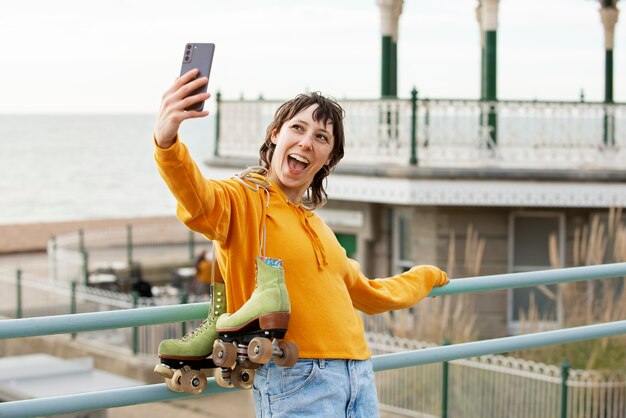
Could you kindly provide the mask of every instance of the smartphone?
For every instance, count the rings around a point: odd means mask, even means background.
[[[215,48],[215,44],[211,43],[186,43],[181,69],[181,76],[192,69],[197,68],[199,71],[197,77],[209,77],[211,69]],[[184,110],[189,110],[202,111],[204,107],[204,101],[192,105]],[[191,92],[187,97],[206,92],[208,85],[205,84],[204,86]]]

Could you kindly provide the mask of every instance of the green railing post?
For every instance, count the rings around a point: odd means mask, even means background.
[[[193,231],[189,229],[189,241],[188,239],[189,247],[189,259],[193,261],[195,257],[195,236]]]
[[[52,277],[54,282],[56,282],[58,278],[58,270],[57,249],[57,243],[56,236],[52,236],[51,239],[51,247],[52,252],[51,259],[51,270]]]
[[[81,254],[82,256],[82,276],[84,285],[87,286],[89,285],[89,273],[88,262],[89,257],[87,251],[83,250]]]
[[[84,237],[84,233],[83,229],[79,229],[78,234],[78,238],[79,240],[78,245],[78,249],[80,252],[84,252],[85,248]]]
[[[567,418],[567,402],[568,396],[567,383],[569,375],[570,365],[568,361],[564,360],[561,366],[561,372],[562,376],[561,385],[561,395],[560,418]]]
[[[449,370],[449,361],[442,361],[442,403],[441,418],[448,418],[448,402]],[[451,344],[448,340],[444,339],[443,345],[446,346]]]
[[[16,273],[16,319],[18,319],[22,318],[23,313],[22,308],[22,287],[21,283],[22,277],[22,270],[17,268]]]
[[[221,93],[218,91],[216,94],[216,105],[215,128],[215,136],[214,151],[213,153],[215,157],[219,156],[219,147],[220,133],[221,103]]]
[[[188,292],[185,286],[183,286],[183,290],[181,291],[180,298],[180,304],[186,304],[188,303],[188,299],[189,297]],[[186,333],[186,321],[182,321],[181,324],[181,335],[185,335]]]
[[[132,266],[133,257],[132,250],[133,252],[132,231],[132,225],[128,223],[127,228],[127,238],[126,242],[127,252],[127,263],[129,270],[130,270]]]
[[[415,87],[411,90],[411,156],[409,161],[410,165],[417,165],[418,160],[417,159],[417,105],[418,93]]]
[[[423,100],[424,116],[424,137],[423,139],[424,147],[428,147],[429,145],[429,135],[430,131],[429,129],[430,121],[429,100],[427,98]]]
[[[133,327],[132,332],[132,349],[133,355],[137,355],[139,350],[138,351],[139,340],[138,327]],[[138,302],[139,296],[138,292],[134,291],[130,294],[132,294],[133,307],[135,310],[138,306]]]
[[[76,314],[77,312],[77,294],[76,296],[77,290],[76,291],[77,286],[77,282],[76,281],[72,281],[70,285],[71,285],[70,313],[72,314]],[[76,333],[72,333],[71,336],[72,340],[76,338]]]

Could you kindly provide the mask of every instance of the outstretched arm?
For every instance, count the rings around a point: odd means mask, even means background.
[[[432,288],[446,285],[449,281],[446,273],[437,267],[429,265],[416,266],[405,272],[388,278],[379,278],[371,280],[364,276],[357,261],[349,259],[349,272],[346,282],[355,308],[369,314],[375,314],[391,310],[402,309],[413,306],[428,295]]]

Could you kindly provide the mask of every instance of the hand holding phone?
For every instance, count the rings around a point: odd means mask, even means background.
[[[215,48],[215,44],[211,43],[187,43],[185,47],[180,75],[182,75],[195,68],[199,70],[196,78],[205,77],[209,78],[212,65],[213,57]],[[190,110],[201,111],[204,109],[204,100],[185,108],[188,112]],[[209,84],[205,84],[201,87],[191,92],[187,97],[206,92]]]

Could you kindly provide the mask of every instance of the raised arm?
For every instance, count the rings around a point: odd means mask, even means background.
[[[177,133],[182,122],[187,119],[203,117],[208,116],[208,111],[186,111],[185,109],[194,104],[206,100],[210,97],[210,93],[203,93],[187,97],[194,90],[207,84],[208,80],[206,77],[196,78],[198,74],[198,69],[193,69],[179,77],[178,77],[170,88],[163,94],[161,105],[154,132],[154,139],[158,147],[163,148],[170,148],[177,139]]]
[[[188,150],[184,144],[178,141],[178,130],[182,122],[188,119],[208,116],[208,111],[189,111],[183,110],[195,103],[208,99],[209,93],[203,93],[187,97],[190,92],[207,83],[206,77],[195,79],[198,70],[192,70],[175,80],[172,86],[164,93],[154,132],[155,156],[159,171],[178,203],[177,215],[189,228],[201,233],[209,238],[224,242],[227,238],[236,191],[227,184],[206,179],[190,156]]]

